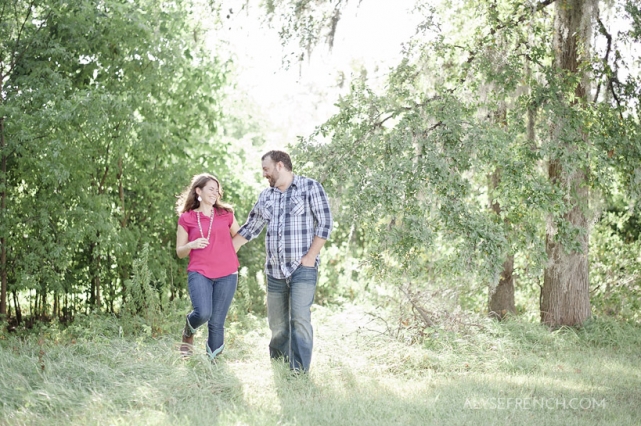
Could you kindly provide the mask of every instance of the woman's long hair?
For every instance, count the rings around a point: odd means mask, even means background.
[[[200,205],[200,201],[198,201],[198,195],[196,192],[196,188],[200,188],[202,190],[209,181],[213,181],[217,183],[219,191],[219,196],[216,201],[214,207],[217,210],[222,210],[233,213],[233,208],[230,204],[224,203],[221,200],[223,196],[223,190],[222,186],[217,178],[207,173],[203,173],[194,176],[189,186],[185,188],[181,194],[177,197],[176,206],[176,213],[180,215],[185,212],[197,209]]]

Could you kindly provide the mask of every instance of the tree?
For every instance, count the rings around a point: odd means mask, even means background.
[[[77,309],[115,310],[127,296],[124,284],[132,275],[132,266],[145,242],[149,244],[148,260],[154,273],[152,285],[160,289],[177,265],[172,247],[175,231],[174,195],[180,191],[180,182],[187,183],[192,173],[215,167],[224,174],[226,146],[212,144],[221,114],[219,108],[220,90],[226,81],[227,65],[212,57],[204,45],[204,34],[189,16],[197,11],[195,2],[168,3],[151,0],[133,3],[114,1],[61,3],[57,1],[29,2],[17,0],[3,3],[0,19],[3,47],[0,59],[2,106],[2,213],[2,305],[6,314],[6,291],[35,290],[31,311],[35,316],[52,314],[70,317]]]
[[[6,125],[7,115],[11,110],[7,103],[7,85],[11,76],[15,71],[27,50],[35,44],[40,28],[31,24],[33,8],[36,2],[18,1],[10,2],[4,2],[0,10],[0,73],[0,210],[0,279],[0,315],[7,314],[7,288],[8,278],[7,247],[8,217],[7,213],[8,173],[9,162],[16,149],[12,142],[7,140]]]
[[[597,13],[599,2],[550,0],[531,2],[507,0],[488,2],[449,2],[439,10],[419,1],[416,11],[426,15],[416,37],[407,44],[403,61],[390,72],[384,89],[376,89],[364,79],[353,80],[350,93],[339,100],[340,111],[300,146],[299,156],[315,162],[314,168],[346,206],[344,221],[357,224],[369,235],[370,264],[379,271],[389,270],[388,279],[409,280],[412,276],[445,283],[465,277],[472,282],[490,282],[491,295],[503,272],[510,269],[512,252],[545,276],[541,296],[541,321],[553,327],[582,324],[590,315],[587,254],[590,225],[598,213],[589,204],[590,198],[610,190],[609,171],[630,161],[610,154],[624,149],[640,158],[630,146],[630,133],[639,132],[638,112],[633,93],[638,93],[638,75],[625,84],[617,83],[616,62],[611,55],[596,59],[590,36],[596,27],[605,28]],[[626,19],[638,17],[638,7],[625,0],[612,6],[627,11]],[[603,119],[607,115],[627,124],[625,129]],[[491,119],[504,108],[505,120]],[[600,40],[608,39],[608,30],[599,31]],[[492,208],[488,208],[484,198],[489,195]],[[599,92],[600,87],[608,87],[608,93]],[[486,176],[495,176],[488,185]]]
[[[546,247],[548,258],[541,298],[541,321],[551,326],[580,325],[590,316],[588,250],[590,208],[588,204],[589,192],[586,167],[567,164],[563,157],[571,157],[586,150],[581,146],[589,142],[580,118],[573,113],[586,103],[589,90],[589,79],[586,65],[590,62],[589,58],[593,11],[596,2],[581,0],[557,0],[554,34],[555,65],[557,78],[570,80],[561,82],[562,87],[575,85],[573,93],[561,93],[562,101],[572,104],[552,127],[550,136],[558,145],[558,149],[553,151],[549,161],[548,170],[550,181],[560,188],[567,188],[566,199],[567,206],[561,222],[552,218],[547,228]],[[573,235],[571,248],[557,239],[560,227],[567,227]]]

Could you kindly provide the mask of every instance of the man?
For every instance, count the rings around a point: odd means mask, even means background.
[[[305,372],[309,370],[313,344],[313,333],[310,308],[313,302],[317,281],[320,251],[332,230],[333,222],[327,197],[322,185],[316,181],[293,173],[291,159],[287,153],[273,150],[262,156],[263,176],[269,181],[270,187],[262,191],[246,222],[233,239],[236,250],[259,234],[267,224],[266,243],[267,307],[269,324],[272,334],[269,346],[271,358],[284,358],[289,361],[290,369]]]

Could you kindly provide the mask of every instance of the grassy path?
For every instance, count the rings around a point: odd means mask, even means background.
[[[351,306],[340,309],[314,307],[315,347],[311,374],[293,378],[283,365],[269,361],[267,347],[269,332],[263,318],[244,317],[229,324],[225,354],[213,365],[204,355],[204,335],[196,336],[197,354],[185,362],[177,355],[177,337],[120,338],[116,319],[98,319],[68,331],[45,330],[36,335],[24,337],[0,335],[0,424],[110,424],[333,425],[458,425],[511,424],[582,425],[601,424],[634,425],[641,424],[640,387],[641,383],[640,328],[613,323],[596,323],[580,331],[567,330],[551,333],[538,325],[515,321],[499,324],[487,320],[475,334],[439,332],[423,345],[405,345],[382,334],[363,308]]]

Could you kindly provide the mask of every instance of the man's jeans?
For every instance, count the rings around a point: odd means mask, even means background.
[[[188,288],[193,307],[193,311],[186,317],[192,332],[207,321],[208,329],[207,352],[212,359],[224,349],[224,323],[237,286],[238,274],[233,274],[215,279],[210,279],[197,272],[188,272]]]
[[[313,331],[311,323],[311,313],[310,309],[314,299],[317,280],[317,267],[307,267],[300,265],[288,279],[277,279],[267,275],[267,302],[268,320],[272,335],[269,346],[271,358],[278,358],[282,357],[289,361],[291,370],[299,370],[308,371],[310,366],[313,343]]]

